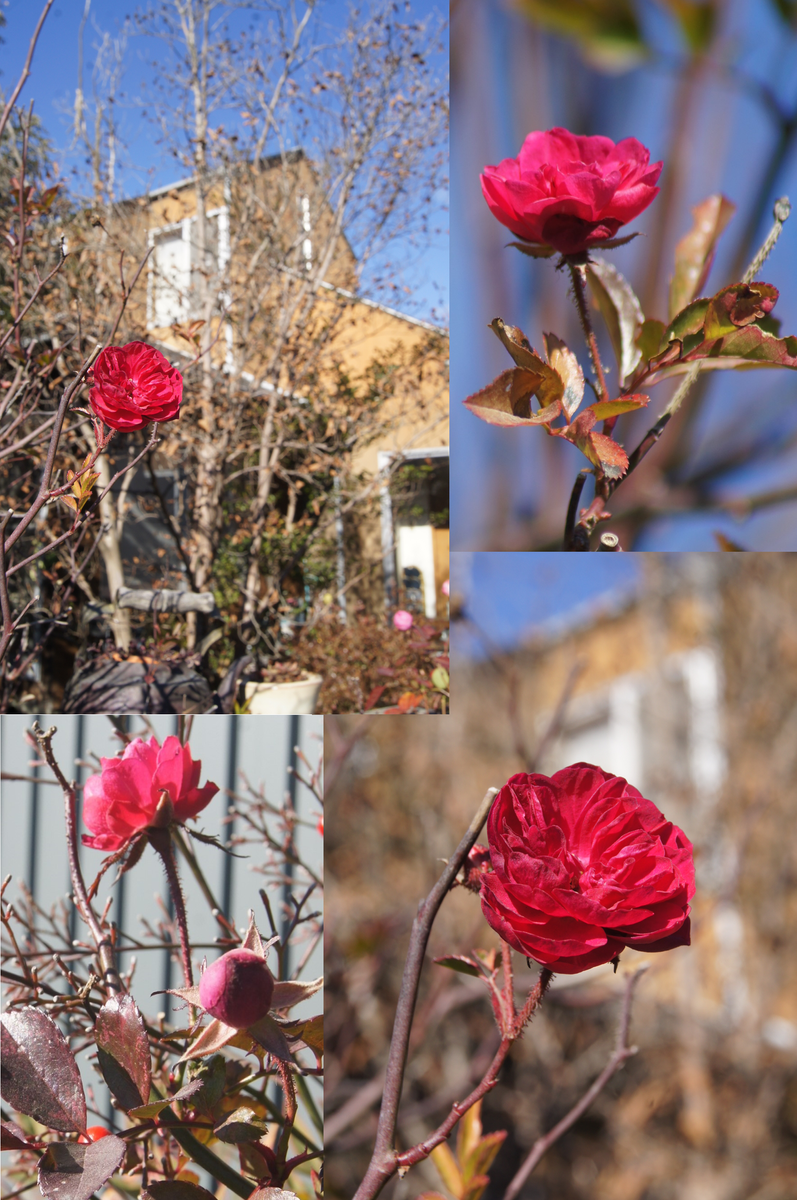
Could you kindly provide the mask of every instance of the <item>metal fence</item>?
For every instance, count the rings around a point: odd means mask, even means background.
[[[214,781],[221,790],[200,815],[195,827],[227,841],[229,826],[224,823],[233,790],[243,792],[245,779],[278,807],[289,790],[302,823],[297,827],[296,842],[299,855],[318,876],[322,872],[323,838],[316,828],[320,809],[314,795],[290,774],[297,745],[314,765],[323,747],[323,717],[195,716],[190,741],[192,756],[202,760],[201,782]],[[30,765],[36,756],[23,737],[35,719],[27,716],[5,716],[0,719],[0,749],[3,777],[0,817],[2,876],[14,876],[5,898],[14,898],[17,879],[24,882],[45,912],[72,892],[64,840],[63,798],[60,788],[52,783],[49,768]],[[243,847],[244,858],[233,857],[194,839],[191,844],[207,881],[223,912],[245,930],[248,910],[253,909],[263,937],[269,935],[268,919],[258,892],[265,880],[254,868],[265,858],[258,847]],[[157,924],[168,904],[168,891],[160,862],[148,848],[134,870],[114,884],[115,868],[105,874],[95,903],[99,912],[112,895],[110,915],[119,929],[145,942],[142,920]],[[81,784],[100,767],[85,766],[94,756],[113,757],[121,745],[107,716],[56,716],[57,732],[53,739],[53,749],[65,775]],[[172,1015],[171,996],[149,997],[155,990],[182,985],[182,971],[173,954],[163,950],[134,948],[121,942],[120,969],[126,971],[134,953],[137,961],[132,990],[143,1010]],[[213,961],[220,951],[212,945],[219,929],[190,872],[181,871],[191,943],[199,947],[194,959]],[[80,847],[81,864],[87,882],[93,878],[104,856],[100,851]],[[177,732],[176,717],[156,716],[148,718],[159,741]],[[301,973],[305,980],[323,974],[323,949],[319,942]],[[276,919],[292,885],[297,894],[304,888],[299,877],[269,895]],[[71,936],[85,940],[86,929],[71,906]],[[145,737],[149,735],[141,718],[129,717],[128,732]],[[293,1010],[294,1015],[318,1011],[318,997]],[[314,911],[323,907],[321,894],[311,900]],[[47,728],[54,718],[40,717],[40,724]],[[297,954],[287,967],[290,976],[296,966]]]

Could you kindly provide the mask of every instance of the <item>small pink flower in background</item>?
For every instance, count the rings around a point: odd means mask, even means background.
[[[405,610],[398,610],[393,617],[393,624],[395,629],[402,631],[407,631],[413,626],[413,615]]]
[[[581,253],[592,245],[613,238],[621,226],[636,218],[658,194],[657,182],[663,163],[649,164],[650,153],[636,138],[625,138],[616,144],[604,136],[578,136],[561,127],[528,134],[517,158],[504,160],[496,166],[486,166],[481,177],[482,192],[493,215],[516,235],[529,242],[550,246],[564,255]]]
[[[137,833],[151,825],[170,820],[182,822],[194,817],[211,801],[219,789],[214,783],[209,782],[198,788],[202,761],[193,762],[189,746],[182,746],[177,736],[166,737],[162,747],[153,735],[147,743],[138,737],[127,745],[121,758],[101,758],[101,774],[91,776],[84,785],[83,819],[93,836],[82,835],[83,844],[92,848],[110,851],[118,850]]]
[[[449,596],[449,580],[447,580],[442,583],[441,589],[442,593],[446,596]]]
[[[183,381],[181,373],[155,348],[143,342],[132,342],[123,347],[107,347],[100,354],[94,366],[94,384],[90,393],[89,401],[93,412],[114,430],[130,431],[142,428],[151,422],[165,422],[177,418],[182,398]]]
[[[512,777],[497,795],[488,817],[487,830],[493,871],[481,877],[481,908],[490,926],[515,949],[556,973],[573,974],[616,959],[626,946],[650,953],[690,944],[690,901],[695,889],[692,845],[683,832],[622,778],[580,762],[553,775],[519,774]]]

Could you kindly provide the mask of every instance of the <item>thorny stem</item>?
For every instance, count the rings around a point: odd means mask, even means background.
[[[57,728],[53,727],[44,732],[36,721],[32,731],[45,760],[60,784],[64,795],[67,850],[75,901],[81,916],[89,928],[95,943],[105,983],[110,993],[122,993],[125,989],[116,967],[111,938],[104,934],[90,904],[80,866],[77,845],[76,794],[76,783],[68,784],[55,758],[51,742]]]
[[[596,339],[589,314],[586,298],[585,283],[586,267],[568,262],[577,307],[583,331],[588,346],[597,383],[598,400],[604,401],[609,399],[604,372],[600,358]]]
[[[193,975],[191,959],[191,949],[188,931],[186,914],[181,886],[175,860],[169,828],[162,829],[151,827],[148,832],[150,842],[163,863],[172,900],[179,932],[185,987],[193,986]]]
[[[297,1111],[297,1101],[295,1084],[288,1064],[280,1060],[276,1060],[277,1069],[279,1074],[285,1099],[285,1110],[283,1127],[276,1150],[277,1161],[282,1167],[286,1163],[290,1142]]]
[[[633,992],[638,981],[648,968],[643,965],[630,976],[626,985],[614,1052],[598,1078],[565,1117],[545,1135],[539,1138],[504,1193],[504,1200],[514,1200],[532,1171],[546,1152],[579,1118],[591,1104],[609,1080],[628,1058],[637,1053],[637,1047],[627,1045]]]
[[[698,360],[690,366],[679,386],[658,419],[629,457],[628,469],[620,479],[604,481],[606,496],[596,496],[587,513],[583,515],[577,527],[568,536],[570,513],[569,508],[564,549],[586,549],[586,546],[572,544],[580,526],[588,529],[603,512],[607,500],[628,477],[657,442],[670,419],[680,408],[701,372],[702,362]],[[788,197],[781,197],[775,203],[773,210],[773,226],[742,277],[741,283],[751,283],[778,241],[784,225],[791,212],[791,205]],[[581,489],[576,481],[569,506],[577,505]],[[579,295],[574,276],[574,283],[577,301]],[[571,267],[571,273],[578,269]]]
[[[514,1041],[539,1005],[552,977],[552,972],[543,969],[535,986],[531,991],[524,1007],[515,1019],[513,1028],[509,1036],[504,1037],[485,1076],[465,1099],[454,1104],[448,1116],[433,1134],[413,1148],[398,1155],[397,1170],[406,1169],[429,1156],[433,1150],[447,1138],[463,1115],[487,1094],[495,1086],[500,1069]]]
[[[366,1175],[355,1196],[355,1200],[372,1200],[398,1168],[398,1156],[394,1146],[400,1098],[421,971],[431,928],[438,911],[485,822],[498,790],[491,787],[487,792],[459,845],[426,900],[422,901],[413,924],[394,1024],[385,1076],[385,1085],[373,1154]]]

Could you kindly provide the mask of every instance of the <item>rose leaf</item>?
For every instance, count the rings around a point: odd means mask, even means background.
[[[781,339],[775,337],[755,325],[749,325],[735,330],[720,339],[703,341],[683,356],[683,362],[705,361],[706,367],[765,366],[780,366],[797,370],[797,337],[791,336]]]
[[[141,1193],[141,1200],[216,1200],[211,1193],[197,1184],[181,1180],[151,1181]]]
[[[676,246],[675,257],[675,271],[670,286],[668,314],[670,321],[699,294],[709,274],[713,261],[718,240],[733,215],[736,206],[720,194],[713,194],[692,209],[694,219],[692,227]]]
[[[589,407],[598,420],[605,419],[640,409],[647,406],[650,398],[645,395],[638,394],[620,398],[616,400],[596,402]]]
[[[149,1042],[144,1022],[132,996],[124,994],[109,998],[99,1011],[95,1025],[95,1038],[98,1049],[98,1060],[101,1072],[112,1094],[126,1111],[146,1104],[149,1098],[151,1078]]]
[[[630,376],[640,360],[641,352],[637,344],[637,337],[644,324],[644,317],[639,300],[628,282],[612,264],[601,259],[593,259],[587,268],[587,280],[591,291],[606,324],[617,361],[620,383]]]
[[[561,412],[561,402],[555,402],[541,408],[538,413],[532,414],[530,399],[542,385],[542,376],[532,371],[515,367],[503,372],[487,386],[467,398],[464,403],[474,415],[491,424],[502,426],[509,426],[551,423]],[[565,389],[558,376],[555,376],[561,393]]]
[[[284,1061],[291,1061],[291,1050],[283,1032],[273,1018],[267,1015],[248,1028],[246,1032],[249,1038],[253,1040],[270,1054]]]
[[[555,334],[543,334],[549,366],[558,374],[564,389],[561,403],[569,421],[582,403],[585,387],[583,373],[575,355]]]
[[[479,966],[466,956],[452,955],[433,959],[435,963],[457,972],[479,978],[482,978],[484,973]]]
[[[88,1145],[71,1142],[51,1144],[39,1163],[38,1180],[41,1192],[47,1200],[89,1200],[92,1195],[100,1190],[119,1168],[125,1156],[127,1147],[124,1140],[111,1134]]]
[[[73,1055],[61,1032],[49,1016],[32,1006],[5,1013],[0,1019],[2,1038],[2,1075],[3,1097],[9,1105],[49,1127],[63,1132],[86,1131],[86,1104],[80,1074]]]
[[[214,1134],[220,1141],[231,1144],[235,1144],[259,1141],[267,1131],[267,1126],[265,1121],[258,1117],[254,1110],[248,1107],[239,1107],[214,1126]]]
[[[737,328],[746,326],[769,315],[779,296],[778,290],[771,285],[760,283],[745,284],[741,283],[728,286],[711,298],[703,328],[705,340],[721,337]]]

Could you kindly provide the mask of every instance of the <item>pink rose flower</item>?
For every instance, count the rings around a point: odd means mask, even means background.
[[[562,128],[528,134],[517,158],[504,160],[496,166],[486,166],[481,177],[482,192],[493,215],[516,235],[529,242],[550,246],[564,255],[580,254],[591,246],[612,238],[621,226],[636,218],[658,194],[657,182],[663,163],[649,164],[650,152],[635,138],[625,138],[616,144],[604,136],[577,136]]]
[[[413,615],[405,610],[398,610],[393,617],[393,624],[395,629],[402,631],[407,631],[413,626]]]
[[[511,778],[495,799],[486,825],[493,871],[481,878],[482,911],[490,926],[515,949],[556,973],[574,974],[615,959],[626,946],[651,953],[690,943],[689,901],[695,892],[692,845],[685,835],[623,779],[580,762],[551,776],[519,774]]]
[[[110,852],[119,849],[137,833],[155,823],[162,824],[171,820],[182,822],[194,817],[212,800],[219,788],[211,781],[198,788],[202,761],[193,762],[189,746],[182,746],[177,736],[166,737],[162,747],[154,736],[147,742],[137,737],[127,745],[121,758],[101,758],[101,773],[88,778],[84,787],[83,820],[94,836],[83,835],[83,845]]]
[[[181,373],[170,365],[164,356],[155,348],[145,343],[136,341],[122,347],[110,346],[101,352],[94,366],[94,385],[90,392],[89,402],[94,413],[113,429],[129,431],[142,428],[151,422],[165,422],[177,418],[182,398],[183,381]]]

